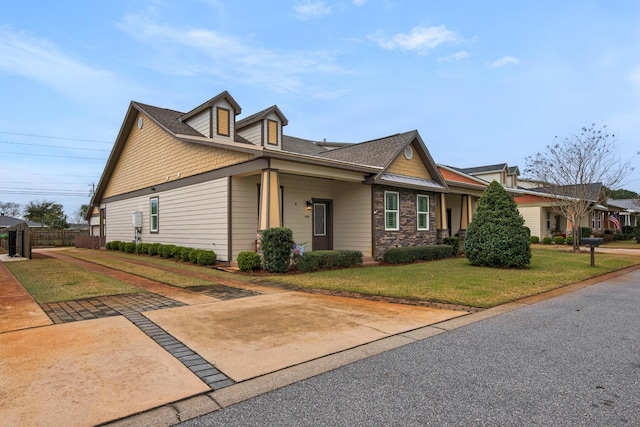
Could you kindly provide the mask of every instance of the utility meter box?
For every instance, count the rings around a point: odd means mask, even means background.
[[[132,224],[134,228],[142,228],[142,212],[140,211],[135,211],[133,212],[132,213]]]

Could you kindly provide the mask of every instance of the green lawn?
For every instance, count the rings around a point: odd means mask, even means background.
[[[158,257],[149,257],[110,251],[106,252],[90,250],[70,250],[64,252],[64,254],[88,261],[111,268],[140,276],[145,278],[183,288],[194,286],[202,286],[211,285],[211,280],[168,271],[157,267],[160,267],[159,261],[165,261],[169,265],[180,267],[184,264],[179,263],[174,260],[163,260]],[[143,261],[146,265],[140,265],[130,261]],[[208,270],[201,267],[199,271]]]
[[[5,264],[38,303],[49,303],[108,295],[145,292],[143,289],[124,283],[104,275],[94,273],[80,267],[74,266],[63,261],[49,258],[17,262],[9,262]]]
[[[635,264],[640,264],[640,256],[596,254],[596,267],[590,267],[590,256],[588,252],[574,253],[567,250],[536,245],[532,247],[532,263],[528,269],[499,269],[471,266],[465,258],[458,258],[404,265],[355,268],[298,275],[285,275],[263,278],[306,288],[311,288],[431,301],[486,308],[553,289]]]

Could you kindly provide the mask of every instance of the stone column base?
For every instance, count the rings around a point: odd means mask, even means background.
[[[438,229],[437,232],[437,244],[443,244],[445,238],[449,237],[449,233],[448,229]]]

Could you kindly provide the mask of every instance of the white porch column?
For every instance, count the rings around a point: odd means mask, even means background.
[[[263,169],[261,175],[259,214],[259,231],[271,228],[282,226],[281,220],[282,214],[280,211],[281,204],[280,197],[279,172],[274,169]]]

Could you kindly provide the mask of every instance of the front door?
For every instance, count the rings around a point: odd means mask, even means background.
[[[313,230],[312,250],[328,250],[333,249],[332,234],[332,200],[320,200],[314,199],[312,203],[313,205]]]

